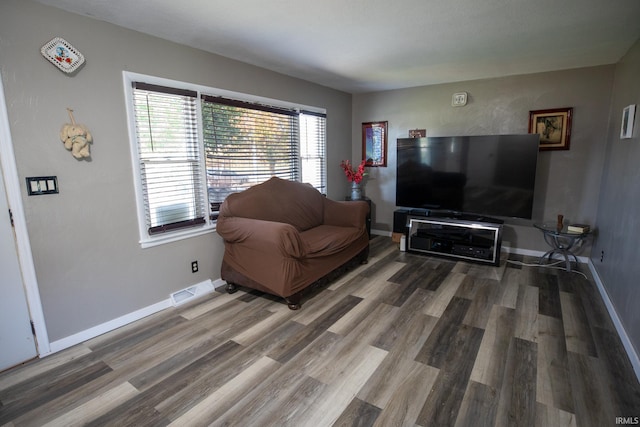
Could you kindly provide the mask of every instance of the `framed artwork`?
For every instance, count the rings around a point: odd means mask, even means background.
[[[529,124],[529,133],[536,133],[540,135],[540,141],[539,150],[569,150],[571,133],[572,113],[572,108],[560,108],[558,109],[553,109],[530,111]]]
[[[632,104],[624,108],[622,118],[620,138],[623,139],[627,139],[632,138],[633,134],[634,121],[635,115],[635,109],[636,105]]]
[[[426,129],[411,129],[413,130],[409,130],[409,138],[415,138],[426,137]]]
[[[365,165],[369,167],[387,167],[387,130],[388,124],[387,120],[382,122],[370,122],[362,123],[362,146],[363,158],[366,162]]]

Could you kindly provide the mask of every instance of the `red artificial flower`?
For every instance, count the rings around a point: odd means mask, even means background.
[[[344,171],[345,175],[349,182],[361,183],[366,174],[365,169],[366,160],[362,160],[356,171],[352,166],[349,160],[343,160],[340,165]]]

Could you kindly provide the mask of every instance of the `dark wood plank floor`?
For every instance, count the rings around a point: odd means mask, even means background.
[[[640,386],[593,282],[578,274],[502,262],[500,268],[398,252],[389,238],[373,238],[369,264],[355,267],[304,298],[301,311],[290,311],[282,301],[256,293],[238,292],[230,296],[220,291],[177,309],[173,308],[51,356],[0,374],[0,426],[72,426],[77,425],[158,426],[226,425],[249,426],[615,426],[617,417],[640,417]],[[513,255],[514,261],[530,261]]]

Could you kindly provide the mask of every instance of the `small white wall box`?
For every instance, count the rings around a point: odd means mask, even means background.
[[[620,138],[623,139],[628,139],[633,137],[633,131],[636,105],[632,104],[624,108],[622,118]]]
[[[460,92],[458,93],[454,93],[452,97],[452,106],[456,107],[459,106],[463,106],[467,104],[467,92]]]

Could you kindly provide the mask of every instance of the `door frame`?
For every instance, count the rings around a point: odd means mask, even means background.
[[[3,173],[7,200],[12,212],[18,257],[30,316],[35,332],[36,351],[41,358],[51,352],[50,345],[39,290],[23,206],[21,192],[21,187],[12,143],[8,113],[1,70],[0,71],[0,173]]]

